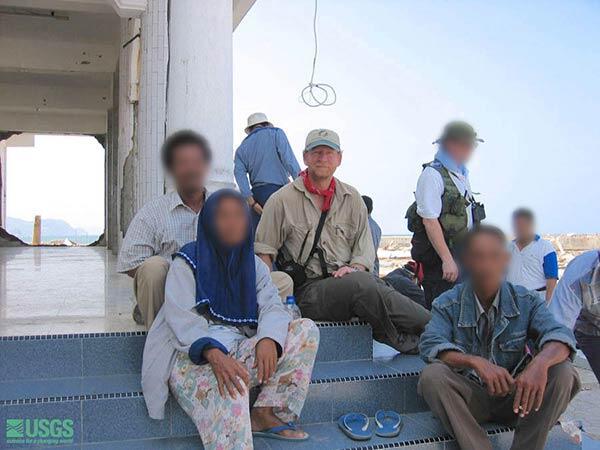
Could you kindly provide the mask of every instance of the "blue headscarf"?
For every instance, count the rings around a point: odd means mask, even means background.
[[[256,277],[253,235],[249,208],[244,198],[236,191],[229,189],[222,189],[211,195],[206,202],[199,216],[196,242],[187,243],[175,256],[183,257],[194,271],[196,284],[196,308],[200,314],[208,313],[214,319],[236,326],[245,325],[256,326],[258,322],[258,312],[256,290]],[[215,223],[217,208],[224,198],[237,199],[244,208],[248,219],[248,228],[245,241],[233,247],[229,247],[219,241]]]
[[[440,162],[446,169],[455,173],[459,173],[466,177],[468,174],[468,170],[464,164],[457,164],[447,152],[441,144],[435,156],[435,160]]]

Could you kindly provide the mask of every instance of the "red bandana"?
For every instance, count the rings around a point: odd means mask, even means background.
[[[305,188],[311,193],[323,197],[324,201],[323,200],[322,211],[327,211],[330,209],[331,205],[335,192],[336,184],[333,177],[328,188],[324,190],[319,189],[314,186],[309,178],[307,170],[303,170],[299,175],[303,180]]]

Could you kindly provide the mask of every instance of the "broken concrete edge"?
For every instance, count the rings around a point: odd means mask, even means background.
[[[543,234],[542,238],[549,240],[554,245],[558,252],[580,252],[596,248],[600,248],[600,233],[559,233],[555,234]],[[382,236],[380,248],[386,250],[395,251],[410,248],[412,235],[408,234],[405,235],[386,235]]]
[[[88,247],[105,246],[106,246],[105,233],[103,232],[98,238],[97,240],[87,245]]]
[[[31,247],[31,245],[23,241],[16,236],[11,234],[2,227],[0,227],[0,247],[15,247],[20,246]],[[105,233],[102,233],[97,240],[87,245],[92,247],[99,246],[106,246],[105,237]],[[42,244],[35,247],[69,247],[68,245],[60,244],[54,244],[50,245],[46,244]]]
[[[11,234],[2,227],[0,227],[0,247],[28,246],[29,245],[17,237]]]

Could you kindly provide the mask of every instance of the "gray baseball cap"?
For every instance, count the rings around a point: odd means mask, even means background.
[[[309,132],[306,139],[305,147],[304,152],[307,152],[319,146],[327,146],[341,153],[340,141],[339,137],[337,133],[331,130],[325,129],[316,129]]]

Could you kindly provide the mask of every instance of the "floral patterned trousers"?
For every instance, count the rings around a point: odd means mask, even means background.
[[[187,354],[179,352],[169,380],[171,391],[182,408],[194,421],[206,450],[245,450],[253,448],[252,434],[249,410],[249,391],[233,400],[229,395],[222,397],[219,392],[217,380],[209,364],[199,365],[192,363]],[[298,319],[290,323],[285,345],[274,374],[262,387],[253,407],[273,407],[276,415],[285,423],[297,420],[306,398],[319,341],[319,330],[310,319]],[[245,365],[250,373],[250,387],[258,387],[257,369],[254,369],[256,337],[241,340],[236,349],[232,349],[230,355]]]

